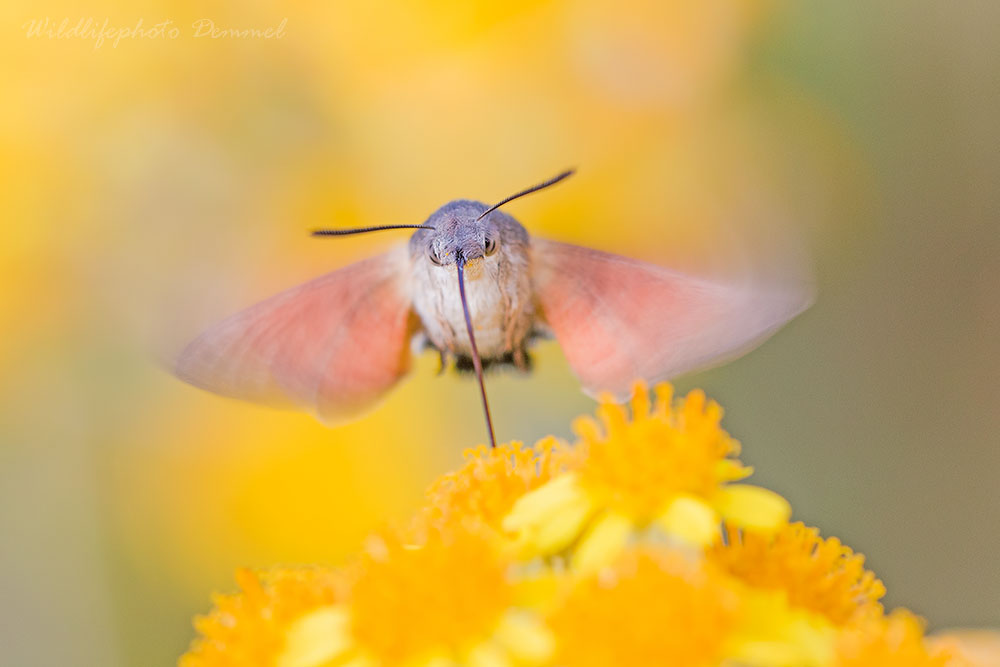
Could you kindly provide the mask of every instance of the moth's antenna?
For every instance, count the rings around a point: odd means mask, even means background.
[[[471,345],[473,362],[480,390],[481,398],[489,434],[491,448],[496,448],[496,444],[492,421],[487,399],[484,382],[482,365],[474,335],[473,327],[467,301],[464,280],[464,259],[459,255],[456,262],[458,273],[458,279],[460,295],[467,329]]]
[[[476,219],[480,220],[487,215],[505,204],[516,199],[553,185],[561,181],[575,173],[575,169],[570,169],[550,179],[508,197],[490,207]]]
[[[318,229],[311,232],[311,236],[344,236],[384,230],[401,229],[435,229],[434,227],[426,225],[383,225],[349,229]]]

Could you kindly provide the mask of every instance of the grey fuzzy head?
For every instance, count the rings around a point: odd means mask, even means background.
[[[514,218],[499,210],[494,210],[480,219],[489,206],[481,202],[469,200],[454,200],[439,208],[423,224],[434,228],[417,230],[411,238],[409,246],[410,256],[415,261],[424,257],[434,264],[442,266],[455,265],[459,260],[464,263],[495,254],[503,244],[512,244],[516,247],[526,247],[528,236],[526,230]]]

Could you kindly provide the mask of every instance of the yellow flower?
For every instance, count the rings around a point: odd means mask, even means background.
[[[769,532],[786,522],[791,512],[788,503],[775,493],[755,486],[731,483],[752,473],[736,459],[740,445],[719,426],[723,410],[697,390],[673,406],[671,388],[666,384],[658,386],[655,405],[651,409],[649,392],[638,383],[632,403],[632,420],[622,407],[605,398],[598,409],[603,429],[593,419],[581,418],[573,426],[580,439],[575,448],[564,454],[568,472],[520,498],[502,524],[506,530],[516,533],[528,554],[554,554],[576,542],[571,564],[584,573],[611,561],[636,531],[654,527],[679,540],[699,546],[713,543],[718,538],[721,519],[745,528]]]
[[[550,436],[538,442],[534,447],[526,448],[519,442],[505,443],[491,449],[484,445],[464,451],[465,464],[456,471],[444,474],[433,483],[427,492],[427,513],[433,520],[444,521],[477,519],[499,531],[502,520],[517,499],[551,479],[565,468],[565,446]]]
[[[919,618],[904,610],[897,610],[887,616],[869,615],[861,618],[855,623],[841,631],[836,643],[836,667],[957,667],[971,664],[947,646],[930,647],[925,639],[923,624]]]
[[[773,536],[741,531],[728,525],[726,544],[717,544],[709,552],[709,557],[723,569],[755,589],[784,591],[791,605],[821,615],[834,625],[842,626],[860,613],[881,615],[882,607],[879,601],[885,593],[885,587],[871,571],[864,569],[864,556],[855,553],[836,538],[821,538],[817,529],[798,523],[784,525]]]
[[[904,665],[954,667],[966,664],[957,649],[926,641],[920,621],[904,610],[885,616],[880,600],[886,590],[858,553],[800,523],[787,524],[788,504],[770,491],[732,483],[750,473],[736,458],[739,445],[720,427],[721,409],[697,391],[674,405],[668,387],[660,387],[653,407],[648,393],[639,386],[629,420],[625,410],[605,400],[599,408],[603,429],[590,419],[576,422],[580,442],[571,447],[548,437],[530,449],[518,443],[467,451],[464,466],[432,483],[424,506],[406,531],[385,531],[370,538],[355,564],[343,571],[319,568],[237,573],[239,593],[216,597],[213,612],[195,621],[201,636],[181,659],[181,667],[268,665],[279,667],[514,667],[672,664],[759,667],[855,667]],[[560,558],[538,559],[537,555],[564,553],[573,569],[566,571]]]
[[[773,536],[741,531],[733,526],[726,526],[726,544],[716,544],[708,552],[708,559],[747,586],[745,613],[729,647],[729,656],[742,664],[769,666],[828,665],[833,658],[836,629],[862,617],[879,618],[883,612],[879,599],[886,593],[882,582],[864,567],[864,557],[843,545],[835,538],[822,539],[816,529],[796,523],[783,525]]]
[[[725,578],[699,558],[667,548],[647,547],[626,553],[611,567],[581,580],[548,621],[557,641],[554,664],[578,667],[617,665],[683,665],[693,667],[716,664],[728,634],[736,624],[739,599]]]
[[[281,569],[260,573],[245,569],[237,570],[236,579],[241,591],[235,594],[214,596],[215,607],[208,615],[196,618],[195,627],[201,637],[193,642],[189,650],[179,661],[180,667],[213,667],[272,664],[285,649],[286,635],[297,619],[341,601],[345,594],[345,582],[342,575],[331,569],[317,568]]]
[[[395,533],[370,538],[357,568],[347,601],[319,610],[300,620],[288,643],[281,667],[317,667],[328,664],[345,665],[428,665],[532,665],[545,661],[553,649],[550,635],[530,611],[516,608],[516,588],[508,573],[510,564],[496,547],[495,535],[478,527],[456,524],[445,527],[424,525],[412,540]]]

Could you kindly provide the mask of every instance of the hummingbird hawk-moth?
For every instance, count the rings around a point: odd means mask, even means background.
[[[218,394],[266,404],[289,405],[310,411],[326,422],[345,421],[373,404],[409,371],[412,351],[433,347],[443,362],[476,372],[491,444],[495,444],[483,378],[483,367],[508,365],[526,371],[530,368],[529,346],[540,337],[554,336],[587,393],[608,392],[625,400],[635,379],[654,382],[729,359],[749,350],[806,307],[809,292],[799,289],[765,289],[754,285],[705,279],[603,251],[532,237],[518,221],[498,208],[512,200],[556,183],[574,173],[569,171],[490,206],[471,200],[453,200],[437,210],[422,224],[314,231],[317,236],[337,236],[387,229],[416,228],[408,244],[350,265],[283,292],[235,314],[204,332],[181,351],[174,370],[181,379]]]

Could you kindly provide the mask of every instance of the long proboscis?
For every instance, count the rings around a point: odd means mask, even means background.
[[[553,185],[567,178],[575,173],[575,169],[569,169],[550,179],[519,192],[504,199],[490,207],[479,216],[476,220],[480,220],[490,213],[511,201]]]
[[[491,447],[495,448],[496,444],[492,420],[485,388],[482,365],[476,342],[465,290],[464,273],[464,261],[460,256],[456,263],[460,296],[465,320],[470,341],[473,363],[478,382]]]
[[[344,236],[384,230],[403,229],[435,229],[434,227],[426,225],[416,225],[406,224],[404,225],[385,225],[346,229],[318,229],[311,232],[311,236]]]

